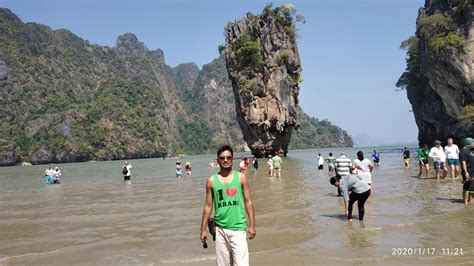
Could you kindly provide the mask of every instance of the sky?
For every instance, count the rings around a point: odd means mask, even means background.
[[[321,120],[326,119],[346,130],[351,136],[368,135],[372,144],[387,144],[416,142],[418,131],[405,91],[396,91],[395,83],[405,68],[405,52],[399,48],[401,41],[414,34],[418,9],[424,4],[424,0],[295,0],[291,1],[273,1],[275,7],[286,2],[294,3],[298,12],[305,15],[307,23],[297,23],[298,44],[303,70],[302,76],[304,80],[300,87],[299,101],[302,108],[308,114]],[[224,28],[227,22],[243,18],[248,11],[258,15],[269,1],[248,0],[89,0],[0,0],[0,7],[8,8],[24,22],[34,22],[47,25],[54,29],[64,28],[94,44],[113,47],[118,36],[130,31],[151,50],[159,48],[164,51],[166,64],[174,67],[182,63],[195,62],[200,68],[218,57],[218,45],[225,43]]]

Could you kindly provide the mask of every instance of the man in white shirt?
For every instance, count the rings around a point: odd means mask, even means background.
[[[132,166],[130,162],[125,161],[125,163],[122,167],[122,172],[124,176],[124,181],[128,182],[127,183],[127,184],[131,184],[131,170]]]
[[[52,175],[53,179],[53,183],[57,183],[59,184],[60,182],[61,172],[58,167],[55,167],[55,169],[52,173],[53,177]]]
[[[321,153],[318,153],[317,159],[318,161],[318,168],[322,173],[324,161],[323,155],[322,157]]]
[[[436,177],[437,179],[444,178],[447,174],[447,170],[445,166],[446,155],[442,147],[441,146],[441,141],[437,140],[434,142],[435,146],[431,148],[429,155],[433,160],[434,162],[434,168],[436,173]]]
[[[452,138],[448,138],[447,143],[448,141],[448,145],[444,148],[445,153],[446,153],[448,165],[450,166],[450,172],[452,179],[457,178],[458,175],[460,170],[459,154],[460,150],[456,144],[453,144],[453,140]]]
[[[341,156],[335,160],[335,166],[336,174],[341,176],[342,177],[346,176],[350,174],[350,170],[352,163],[351,159],[346,157],[345,153],[341,153]]]
[[[351,159],[346,157],[345,153],[342,152],[340,157],[336,159],[335,164],[335,168],[336,176],[340,178],[342,178],[349,175],[351,170],[352,163]],[[342,196],[342,191],[338,184],[337,186],[336,184],[338,195],[338,196]]]

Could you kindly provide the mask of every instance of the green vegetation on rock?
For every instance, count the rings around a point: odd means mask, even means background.
[[[254,75],[256,73],[262,73],[263,71],[264,62],[262,52],[262,48],[260,43],[254,35],[253,37],[250,33],[246,33],[239,36],[235,42],[235,59],[238,63],[238,70],[248,76]]]
[[[428,27],[433,30],[439,30],[443,28],[447,28],[452,26],[453,24],[450,19],[442,14],[437,13],[430,16],[424,17],[419,19],[418,23],[417,23],[419,27]]]
[[[428,44],[431,50],[437,53],[438,52],[442,49],[448,46],[456,48],[459,52],[462,52],[466,47],[466,42],[463,36],[460,35],[456,33],[449,33],[446,35],[433,38],[428,41]]]
[[[295,22],[306,23],[306,19],[304,15],[300,13],[297,13],[297,10],[294,4],[286,3],[278,7],[273,8],[273,3],[268,3],[265,7],[262,13],[265,15],[273,14],[278,24],[283,27],[285,31],[290,37],[294,41],[296,38],[296,31]]]
[[[417,36],[412,36],[408,39],[401,42],[400,48],[407,51],[407,59],[406,57],[407,66],[405,72],[401,76],[397,82],[396,86],[401,89],[412,88],[420,88],[423,83],[423,77],[421,73],[420,52],[420,44],[419,40]]]
[[[443,48],[447,47],[451,47],[455,48],[461,53],[466,47],[466,43],[465,38],[456,31],[456,26],[450,18],[442,14],[437,13],[430,16],[425,17],[418,19],[418,27],[420,31],[430,35],[430,37],[428,40],[428,46],[431,51],[435,53],[439,53]]]
[[[459,115],[458,119],[468,121],[468,120],[473,121],[474,119],[474,104],[470,104],[463,107],[463,112]]]
[[[290,149],[321,148],[330,147],[352,147],[353,143],[352,139],[346,131],[332,124],[327,120],[320,121],[300,111],[299,118],[300,122],[300,126],[299,130],[294,130],[291,139],[289,146]]]

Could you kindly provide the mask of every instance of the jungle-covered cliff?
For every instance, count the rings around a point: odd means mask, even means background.
[[[411,104],[417,125],[419,130],[418,139],[420,143],[432,144],[434,140],[439,139],[445,141],[448,137],[452,137],[456,143],[462,143],[462,139],[467,136],[472,136],[474,129],[474,74],[473,70],[474,50],[474,3],[469,0],[426,0],[424,8],[420,8],[416,24],[417,28],[416,35],[402,42],[401,47],[407,50],[407,69],[401,76],[396,85],[401,88],[406,89],[408,98]]]
[[[130,32],[119,36],[114,47],[110,47],[91,44],[65,29],[54,30],[47,26],[34,23],[24,23],[8,9],[0,8],[0,102],[2,109],[0,116],[0,165],[13,165],[25,160],[34,164],[54,162],[75,162],[80,161],[156,157],[169,153],[185,153],[189,154],[214,153],[217,146],[227,142],[242,151],[242,134],[236,119],[234,97],[230,80],[228,79],[223,55],[199,69],[194,63],[185,63],[173,68],[166,64],[163,50],[150,50]],[[301,132],[315,128],[306,127],[302,123]]]

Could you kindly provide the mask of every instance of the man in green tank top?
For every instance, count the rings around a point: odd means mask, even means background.
[[[206,182],[206,198],[202,217],[200,238],[203,243],[207,240],[206,229],[211,213],[213,206],[215,211],[214,220],[216,227],[216,256],[218,265],[249,265],[248,247],[246,237],[253,239],[256,233],[253,204],[251,199],[248,181],[245,174],[232,170],[233,160],[233,151],[230,146],[224,145],[219,149],[217,153],[220,170],[219,172],[209,177]],[[250,222],[246,223],[246,213]]]

